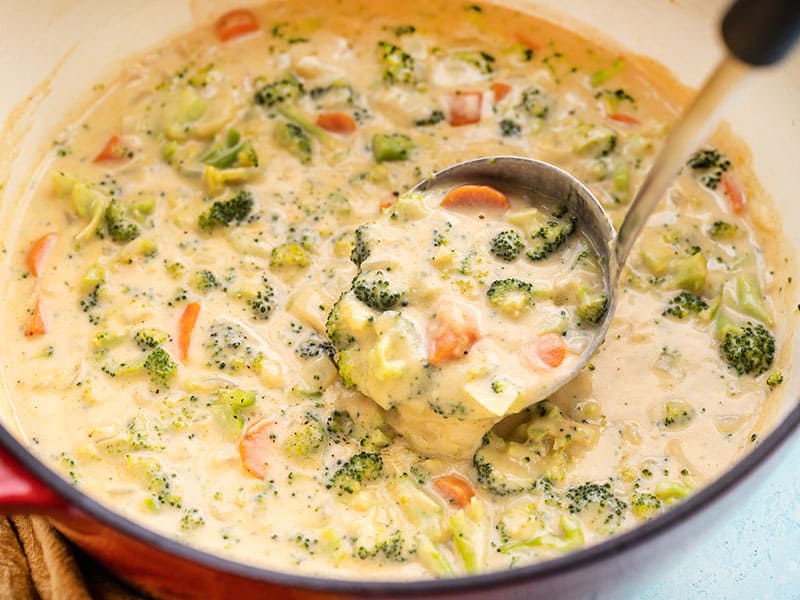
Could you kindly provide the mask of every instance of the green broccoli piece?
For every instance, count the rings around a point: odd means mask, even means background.
[[[170,340],[169,334],[161,330],[154,328],[146,328],[137,331],[134,336],[134,341],[141,350],[145,351],[151,349],[153,349]]]
[[[194,273],[192,279],[192,285],[197,289],[204,292],[215,288],[219,287],[219,282],[211,271],[207,270],[199,270]]]
[[[689,292],[682,292],[671,299],[662,314],[664,316],[673,316],[681,320],[691,313],[697,314],[709,307],[703,298],[696,294]]]
[[[535,88],[529,88],[523,91],[518,108],[530,115],[537,118],[542,119],[546,118],[549,111],[549,107],[545,100],[543,95],[539,89]]]
[[[489,242],[490,249],[491,253],[499,259],[508,262],[514,261],[519,255],[524,248],[524,244],[520,235],[515,230],[504,230],[495,235]]]
[[[261,320],[267,320],[269,319],[276,304],[274,290],[267,280],[264,277],[262,289],[257,292],[255,298],[249,299],[248,304],[252,311],[254,318]]]
[[[767,371],[772,364],[775,353],[775,338],[762,324],[754,324],[748,321],[742,328],[732,328],[727,331],[720,343],[720,351],[725,362],[740,375],[748,374],[753,376],[757,376]]]
[[[340,316],[340,308],[341,304],[346,298],[348,292],[344,292],[333,306],[326,320],[326,332],[335,349],[340,351],[345,349],[355,341],[351,333],[345,329]]]
[[[415,62],[412,56],[404,51],[399,47],[391,43],[381,40],[378,44],[381,59],[384,67],[383,78],[384,81],[391,84],[398,83],[413,83],[416,81],[415,72]]]
[[[326,431],[317,419],[308,413],[304,419],[302,424],[291,432],[284,442],[284,448],[286,452],[297,457],[308,457],[320,449],[326,440]]]
[[[377,163],[407,160],[414,145],[410,138],[403,134],[396,133],[392,134],[375,134],[372,139],[372,150],[374,158]]]
[[[710,189],[716,189],[721,180],[723,174],[730,168],[731,164],[730,160],[722,154],[715,148],[707,148],[699,150],[688,160],[687,164],[693,171],[695,175],[701,183]]]
[[[600,484],[588,482],[574,488],[569,489],[566,493],[566,497],[569,501],[567,508],[571,514],[583,513],[590,514],[595,522],[599,524],[602,529],[617,529],[623,521],[625,512],[628,507],[627,503],[616,497],[611,490],[610,483]]]
[[[227,227],[234,223],[239,224],[249,216],[252,210],[254,202],[252,193],[246,190],[241,190],[232,197],[224,201],[215,201],[210,209],[201,214],[198,221],[199,226],[202,230],[210,232],[217,226]]]
[[[576,314],[582,322],[599,323],[606,315],[608,308],[608,297],[606,293],[593,294],[586,286],[582,286],[577,289],[577,301]]]
[[[502,119],[499,123],[500,130],[502,137],[511,137],[520,135],[522,130],[521,125],[515,121],[510,119]]]
[[[380,311],[385,311],[394,307],[402,298],[403,292],[392,289],[390,282],[385,279],[382,271],[376,271],[374,272],[360,273],[353,282],[352,289],[356,298],[371,308]]]
[[[767,384],[770,389],[774,389],[784,381],[784,377],[780,371],[776,371],[769,375],[766,381]]]
[[[173,362],[169,354],[162,347],[155,347],[148,355],[143,364],[143,366],[150,380],[155,386],[168,388],[170,381],[177,372],[177,364]]]
[[[727,222],[718,220],[713,223],[708,232],[711,237],[715,239],[729,239],[733,238],[739,233],[739,226]]]
[[[383,466],[383,462],[382,458],[379,454],[362,452],[352,457],[336,471],[327,486],[328,489],[334,488],[338,490],[339,496],[344,493],[353,494],[358,493],[361,489],[364,482],[375,480],[379,478],[381,474]]]
[[[559,210],[555,219],[548,222],[531,235],[531,239],[529,240],[530,248],[526,254],[530,260],[535,261],[542,260],[549,256],[564,244],[569,236],[574,233],[576,218]]]
[[[454,54],[454,57],[460,60],[476,67],[481,74],[489,74],[493,72],[496,60],[493,56],[483,51],[471,50],[466,50],[464,51],[459,51]]]
[[[367,235],[369,224],[365,224],[358,227],[355,231],[355,244],[351,252],[350,257],[351,261],[359,267],[370,255],[370,249],[368,243]]]
[[[650,519],[661,509],[662,503],[660,499],[653,494],[643,493],[635,497],[631,507],[634,514],[643,519]]]
[[[535,305],[535,295],[533,286],[529,283],[513,278],[496,280],[491,284],[487,291],[487,296],[490,303],[494,306],[505,312],[517,315],[522,311]]]
[[[125,217],[125,212],[116,199],[112,199],[109,203],[105,211],[105,221],[108,233],[113,241],[122,243],[131,241],[140,235],[139,227]]]
[[[251,143],[242,141],[240,134],[236,129],[230,129],[227,133],[223,145],[212,146],[208,151],[201,155],[199,160],[204,164],[212,166],[218,169],[227,169],[233,167],[257,167],[259,163],[257,155]]]
[[[445,114],[440,110],[433,110],[430,115],[430,116],[423,119],[419,119],[414,121],[414,126],[430,126],[435,125],[445,120]]]
[[[295,349],[295,351],[300,357],[305,359],[314,358],[322,354],[332,357],[335,352],[335,350],[331,342],[323,340],[317,337],[312,337],[299,344]]]
[[[355,425],[348,411],[337,411],[333,412],[327,420],[326,425],[326,429],[329,436],[341,441],[348,439],[352,435]]]
[[[288,102],[294,101],[301,97],[305,92],[301,82],[293,76],[289,76],[283,79],[264,85],[257,90],[254,96],[255,104],[271,107]]]
[[[219,322],[211,325],[204,346],[209,354],[208,367],[214,366],[219,369],[234,372],[240,369],[250,369],[259,355],[250,343],[246,333],[237,325]]]
[[[312,264],[312,259],[310,254],[301,244],[294,242],[289,242],[273,248],[270,261],[270,266],[274,268],[287,267],[291,267],[306,268]]]
[[[274,135],[276,143],[295,156],[303,164],[309,164],[312,159],[312,150],[311,139],[303,128],[292,122],[286,122],[278,123],[274,131]]]

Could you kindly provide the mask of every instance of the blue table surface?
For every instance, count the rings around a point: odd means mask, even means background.
[[[645,581],[626,591],[623,600],[718,599],[777,600],[800,599],[800,435],[789,442],[780,460],[766,478],[757,483],[752,497],[731,513],[728,519],[673,563],[653,573]]]

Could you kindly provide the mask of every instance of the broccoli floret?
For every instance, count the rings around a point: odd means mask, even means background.
[[[514,121],[510,119],[502,119],[499,123],[500,130],[502,137],[509,137],[516,136],[520,135],[522,130],[521,125]]]
[[[294,242],[289,242],[281,245],[274,248],[271,253],[270,266],[274,268],[287,267],[292,267],[305,268],[311,265],[312,261],[310,254],[301,244]]]
[[[252,210],[254,203],[252,193],[246,190],[241,190],[230,198],[224,201],[218,201],[214,202],[211,208],[200,215],[198,223],[201,229],[205,231],[212,231],[215,227],[220,226],[227,227],[234,223],[239,224],[246,219]]]
[[[491,253],[499,259],[508,262],[514,261],[519,255],[523,249],[524,245],[521,237],[515,230],[504,230],[495,235],[489,242],[490,249]]]
[[[209,353],[209,359],[208,366],[214,366],[221,370],[236,371],[242,368],[251,368],[253,362],[257,357],[257,353],[251,345],[245,332],[238,326],[226,323],[214,323],[209,329],[208,337],[204,345]]]
[[[721,354],[726,363],[740,375],[746,374],[756,376],[765,372],[772,364],[775,352],[775,340],[772,334],[762,325],[748,322],[741,328],[735,328],[727,331],[720,344]]]
[[[400,47],[385,41],[379,41],[378,46],[384,67],[383,80],[388,83],[413,83],[416,81],[415,72],[415,63],[413,57],[404,51]]]
[[[621,524],[628,506],[626,502],[622,501],[613,494],[610,483],[600,484],[588,482],[577,487],[569,489],[566,493],[566,497],[570,502],[567,508],[571,514],[583,513],[588,514],[594,513],[591,518],[604,529],[616,529]]]
[[[664,316],[673,316],[681,320],[691,313],[697,314],[709,307],[703,298],[696,294],[689,292],[682,292],[671,299],[662,314]]]
[[[734,237],[738,234],[739,230],[738,226],[724,221],[715,221],[709,229],[709,235],[715,239],[730,239]]]
[[[254,318],[261,320],[268,320],[270,317],[275,306],[275,296],[273,288],[266,279],[263,279],[263,284],[262,289],[257,292],[255,298],[250,299],[248,303],[252,311]]]
[[[582,286],[577,289],[577,302],[576,313],[581,322],[588,322],[596,324],[602,321],[608,310],[608,296],[604,293],[593,293],[587,288]]]
[[[328,489],[334,488],[338,490],[339,495],[345,493],[354,494],[360,491],[363,483],[369,481],[375,480],[379,478],[381,474],[383,466],[383,462],[382,458],[379,454],[362,452],[352,457],[336,471],[331,480],[327,485]]]
[[[392,134],[375,134],[372,139],[372,150],[374,158],[377,163],[407,160],[414,145],[410,138],[403,134],[396,133]]]
[[[192,278],[192,285],[197,289],[201,291],[207,291],[219,287],[219,282],[211,271],[207,270],[201,270],[196,272],[195,272]]]
[[[419,119],[414,121],[414,126],[430,126],[435,125],[445,120],[445,114],[440,110],[433,110],[430,115],[430,116],[423,119]]]
[[[505,312],[511,313],[517,315],[523,310],[534,306],[535,302],[534,289],[531,284],[514,278],[495,280],[490,286],[487,291],[487,296],[490,303],[494,306]]]
[[[774,389],[784,381],[784,377],[780,371],[776,371],[769,375],[766,381],[767,384],[770,389]]]
[[[699,150],[689,159],[687,163],[702,184],[711,189],[716,189],[721,180],[723,173],[729,169],[731,165],[730,160],[713,147]]]
[[[259,163],[257,155],[251,143],[247,142],[241,140],[240,133],[235,129],[230,129],[227,133],[223,145],[212,146],[209,150],[200,157],[200,161],[204,164],[212,166],[218,169],[227,169],[233,167],[257,167]]]
[[[539,89],[535,88],[529,88],[523,91],[518,108],[532,116],[537,118],[544,119],[547,115],[549,111],[549,107],[545,100],[543,95]]]
[[[393,289],[389,281],[385,279],[382,271],[374,271],[376,272],[363,273],[359,274],[353,282],[352,290],[356,298],[371,308],[381,311],[385,311],[394,307],[402,298],[404,292]]]
[[[140,349],[144,351],[156,348],[170,339],[169,334],[161,330],[154,328],[145,328],[137,331],[134,336],[134,341]]]
[[[274,135],[276,143],[299,159],[302,164],[307,164],[311,162],[312,156],[312,150],[311,139],[304,129],[295,123],[286,121],[277,124],[274,131]]]
[[[574,217],[568,214],[563,214],[548,222],[531,235],[531,239],[529,240],[530,248],[526,254],[528,258],[534,261],[542,260],[550,255],[563,245],[567,239],[574,231],[576,221]]]
[[[350,257],[351,261],[359,267],[370,255],[370,249],[368,243],[367,234],[369,225],[365,224],[358,227],[355,231],[355,244],[351,252]]]
[[[316,337],[311,337],[300,344],[295,348],[295,352],[302,358],[313,358],[319,356],[320,354],[324,354],[330,357],[334,356],[335,350],[331,342],[326,341]]]
[[[128,242],[137,238],[140,234],[139,227],[125,217],[124,210],[116,200],[112,198],[105,211],[105,221],[108,233],[112,240],[116,242]]]
[[[255,94],[254,99],[257,104],[272,107],[288,101],[293,101],[301,97],[304,93],[304,89],[301,83],[292,75],[281,80],[270,83],[263,86],[258,89]]]
[[[632,504],[632,510],[636,516],[645,519],[651,518],[662,508],[662,501],[653,494],[645,493],[635,497]]]
[[[344,292],[331,309],[326,321],[326,332],[328,336],[335,348],[340,351],[351,345],[354,341],[352,334],[345,330],[340,317],[340,308],[341,304],[346,298],[347,292]]]
[[[518,493],[532,489],[535,485],[535,481],[525,482],[522,483],[509,481],[502,473],[495,469],[493,464],[485,457],[480,448],[473,456],[473,466],[476,472],[477,480],[480,485],[495,495],[503,496]],[[488,442],[485,436],[483,445],[486,446]]]
[[[291,432],[284,443],[284,449],[290,454],[300,457],[307,457],[320,449],[324,443],[326,438],[326,434],[325,430],[318,420],[311,415],[307,414],[302,424]]]
[[[334,411],[327,420],[326,426],[327,434],[339,440],[343,440],[347,439],[352,435],[355,425],[350,415],[347,411]]]
[[[491,74],[494,70],[495,58],[491,55],[483,51],[468,50],[464,51],[459,51],[454,54],[455,58],[465,62],[474,66],[483,74]]]
[[[146,372],[151,381],[155,386],[168,388],[170,380],[173,378],[177,371],[177,364],[173,362],[169,354],[162,347],[157,347],[150,352],[145,360],[143,365]]]

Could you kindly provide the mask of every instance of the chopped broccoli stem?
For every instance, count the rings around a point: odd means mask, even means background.
[[[227,169],[233,167],[257,167],[259,163],[257,155],[251,143],[241,140],[239,132],[235,129],[229,129],[222,145],[212,146],[208,151],[201,155],[199,160],[204,164],[220,169]]]
[[[231,389],[226,389],[218,392],[217,395],[218,400],[234,409],[238,410],[250,407],[254,405],[256,401],[256,392],[253,390]]]
[[[740,375],[748,375],[757,376],[768,370],[772,364],[775,353],[775,340],[772,334],[762,325],[748,322],[741,328],[731,328],[725,334],[720,343],[721,354],[726,363]]]
[[[372,151],[374,159],[377,163],[407,160],[414,145],[410,138],[403,134],[396,133],[392,134],[375,134],[372,139]]]
[[[361,489],[363,483],[378,479],[381,475],[383,464],[383,459],[379,454],[362,452],[352,457],[335,472],[327,487],[337,489],[340,496],[345,493],[352,494],[358,493]]]
[[[198,221],[200,229],[211,232],[215,227],[220,226],[227,227],[233,224],[239,224],[249,216],[252,210],[254,202],[251,192],[245,190],[241,190],[232,197],[224,201],[215,201],[210,209],[201,214]]]
[[[416,83],[415,68],[415,62],[412,56],[404,51],[399,47],[391,43],[381,40],[378,44],[381,59],[384,67],[383,78],[384,81],[391,84],[398,83]]]
[[[288,242],[273,248],[270,261],[270,266],[274,268],[289,267],[306,268],[312,264],[312,259],[310,254],[301,244],[294,242]]]
[[[125,217],[124,211],[116,199],[112,199],[109,203],[105,211],[105,221],[108,233],[112,240],[116,242],[128,242],[137,238],[140,234],[139,228],[136,224]]]
[[[689,292],[682,292],[671,299],[662,314],[664,316],[673,316],[679,319],[683,319],[690,314],[697,314],[709,307],[705,300],[696,294]]]
[[[292,75],[283,79],[264,85],[257,90],[254,97],[255,103],[268,107],[272,107],[288,101],[295,101],[304,94],[304,89],[301,83]]]
[[[312,159],[312,150],[311,139],[303,128],[292,122],[282,122],[277,124],[274,131],[274,136],[277,144],[292,154],[303,164],[309,164]]]
[[[508,262],[514,261],[519,255],[524,247],[524,244],[520,235],[515,230],[504,230],[495,235],[489,242],[490,249],[491,253],[499,259]]]
[[[372,273],[362,273],[354,280],[352,289],[356,298],[371,308],[381,311],[385,311],[394,307],[402,298],[403,292],[392,289],[390,282],[385,279],[382,271],[376,271]]]

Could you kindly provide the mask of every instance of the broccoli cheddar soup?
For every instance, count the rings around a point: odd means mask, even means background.
[[[133,520],[182,542],[243,562],[288,571],[342,578],[404,579],[453,576],[524,565],[590,545],[654,517],[719,475],[766,433],[779,400],[788,332],[788,260],[771,207],[753,176],[745,147],[723,127],[688,161],[645,229],[621,275],[617,312],[603,344],[575,379],[540,402],[541,390],[578,362],[607,310],[608,295],[598,254],[557,199],[524,198],[473,182],[447,190],[407,193],[416,183],[449,164],[481,156],[520,155],[550,162],[572,173],[592,190],[618,225],[687,95],[659,65],[603,46],[538,18],[487,3],[342,1],[309,3],[273,2],[261,9],[236,11],[121,66],[113,77],[96,85],[79,116],[58,130],[25,192],[5,254],[1,363],[19,427],[32,450],[75,486]]]

